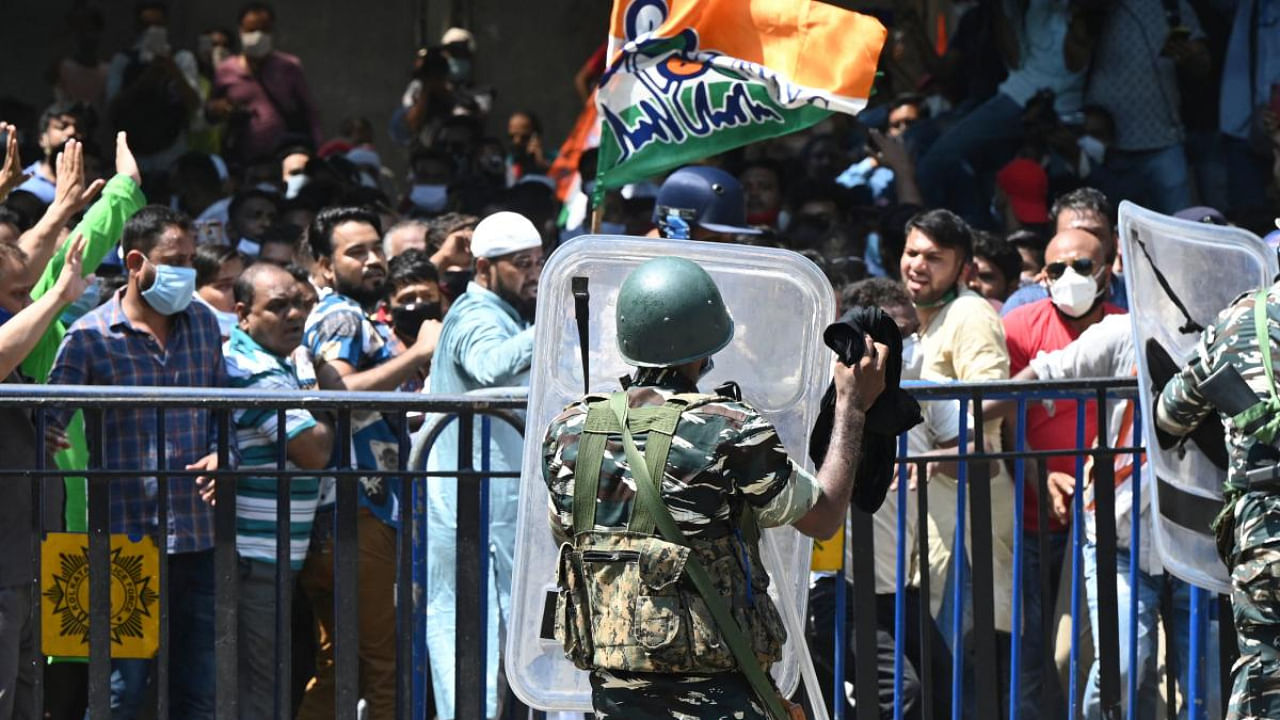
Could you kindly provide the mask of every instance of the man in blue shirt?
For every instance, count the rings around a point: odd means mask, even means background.
[[[239,717],[243,720],[270,720],[278,716],[274,703],[275,671],[278,654],[290,648],[275,648],[276,607],[275,592],[277,549],[277,445],[279,416],[276,410],[247,409],[235,412],[234,424],[244,470],[261,468],[265,476],[239,479],[236,492],[237,540],[240,570],[238,594]],[[264,390],[301,390],[301,384],[291,356],[300,344],[311,303],[301,281],[283,267],[257,262],[237,277],[234,289],[238,321],[223,349],[231,387]],[[286,470],[319,470],[328,466],[333,446],[333,425],[305,410],[296,408],[285,411]],[[306,557],[320,495],[320,478],[307,477],[290,480],[289,564],[284,581],[289,584]],[[289,607],[279,619],[289,623]]]
[[[459,394],[482,388],[528,386],[534,335],[533,321],[543,260],[542,239],[533,222],[514,212],[498,212],[477,224],[470,244],[475,260],[475,278],[448,311],[429,379],[431,393]],[[433,477],[428,479],[428,630],[427,639],[438,718],[448,720],[454,718],[454,645],[456,578],[457,479]],[[489,478],[489,588],[486,654],[487,717],[496,717],[496,705],[499,607],[504,615],[510,606],[510,587],[514,547],[518,480]],[[524,443],[519,432],[502,421],[492,420],[488,445],[483,440],[481,419],[474,423],[473,468],[487,467],[494,472],[519,471]],[[450,472],[458,470],[458,423],[452,423],[441,433],[428,459],[428,472]]]
[[[388,265],[383,249],[379,217],[373,211],[357,207],[333,207],[319,212],[308,235],[316,261],[316,271],[332,289],[308,316],[303,341],[313,355],[321,388],[357,391],[394,391],[423,372],[433,358],[442,323],[429,319],[420,326],[415,342],[396,355],[391,328],[375,319],[373,314],[388,292]],[[358,518],[359,573],[358,584],[361,695],[368,704],[370,720],[391,719],[395,713],[396,662],[394,588],[396,577],[396,531],[401,513],[397,482],[388,478],[361,478]],[[332,540],[323,534],[328,524],[327,515],[317,514],[313,545],[299,579],[310,597],[322,637],[317,653],[317,677],[308,690],[297,717],[303,720],[329,718],[334,716]],[[351,415],[352,443],[356,468],[371,470],[395,470],[398,466],[399,434],[379,411],[356,412]]]
[[[23,170],[29,177],[18,189],[30,192],[47,206],[53,202],[55,195],[55,165],[58,154],[68,140],[81,138],[88,129],[86,116],[89,109],[78,103],[56,103],[44,111],[41,117],[39,143],[43,156]]]
[[[196,249],[190,219],[178,212],[156,205],[144,207],[125,224],[121,241],[128,278],[127,286],[72,325],[65,335],[49,378],[49,384],[202,387],[227,386],[219,328],[211,310],[191,301],[196,273],[191,266]],[[214,718],[214,525],[212,508],[201,499],[201,478],[170,477],[167,528],[158,527],[157,483],[154,477],[125,476],[111,479],[111,532],[167,537],[171,647],[170,692],[173,717]],[[143,403],[139,407],[103,412],[102,467],[132,473],[157,467],[157,412]],[[215,472],[218,468],[215,416],[207,410],[182,408],[164,411],[166,469]],[[111,680],[113,720],[132,720],[146,697],[151,663],[146,660],[114,660]],[[64,427],[74,408],[54,413],[54,424]]]

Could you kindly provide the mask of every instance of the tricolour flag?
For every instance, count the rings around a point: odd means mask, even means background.
[[[615,188],[748,143],[804,129],[837,112],[855,114],[865,106],[887,32],[877,20],[816,0],[615,0],[612,17],[610,62],[596,95],[601,122],[598,186]]]

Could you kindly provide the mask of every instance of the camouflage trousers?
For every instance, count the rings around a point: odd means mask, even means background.
[[[1234,510],[1235,528],[1231,567],[1233,612],[1240,656],[1233,668],[1234,681],[1227,716],[1228,720],[1245,720],[1280,717],[1280,494],[1250,492],[1237,499]]]
[[[744,676],[734,671],[700,676],[693,676],[653,673],[634,673],[603,671],[592,671],[590,675],[593,711],[598,720],[768,720],[768,715],[759,703],[751,686]]]

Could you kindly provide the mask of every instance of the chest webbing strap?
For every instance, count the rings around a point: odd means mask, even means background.
[[[587,415],[579,442],[574,471],[572,533],[589,532],[595,527],[598,488],[608,437],[621,434],[622,426],[609,406],[610,396],[589,396]],[[670,397],[663,405],[630,409],[626,421],[632,434],[645,433],[644,461],[649,477],[663,478],[674,434],[682,413],[688,406],[710,396],[695,394],[680,394]],[[649,509],[633,502],[627,529],[631,532],[652,535],[656,528],[656,523]]]

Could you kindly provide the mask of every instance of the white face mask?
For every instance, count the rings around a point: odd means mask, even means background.
[[[1085,135],[1076,140],[1081,152],[1079,164],[1079,172],[1082,177],[1088,175],[1092,169],[1104,165],[1107,146],[1099,139],[1090,135]]]
[[[915,380],[920,378],[923,364],[923,354],[919,345],[919,335],[914,333],[903,338],[902,357],[902,372],[901,379],[906,380]]]
[[[308,184],[309,178],[304,174],[298,173],[288,177],[286,180],[285,198],[291,199],[297,196],[302,188]]]
[[[149,26],[141,33],[139,44],[139,57],[145,63],[158,56],[166,56],[170,54],[167,30],[164,26]]]
[[[237,327],[239,322],[237,314],[233,312],[227,312],[214,309],[214,314],[218,324],[221,336],[225,338],[229,337],[233,328]]]
[[[416,207],[427,212],[440,212],[445,208],[448,196],[448,186],[443,184],[414,184],[409,195],[410,202]]]
[[[251,259],[256,259],[260,253],[261,249],[261,244],[251,239],[242,237],[237,244],[237,251]]]
[[[1051,283],[1049,287],[1049,293],[1052,301],[1059,310],[1069,317],[1075,319],[1084,315],[1092,308],[1099,292],[1097,279],[1092,276],[1078,274],[1073,268],[1068,267],[1061,277]]]
[[[241,44],[245,55],[250,58],[259,59],[268,55],[272,50],[272,34],[261,31],[252,31],[240,33]]]

